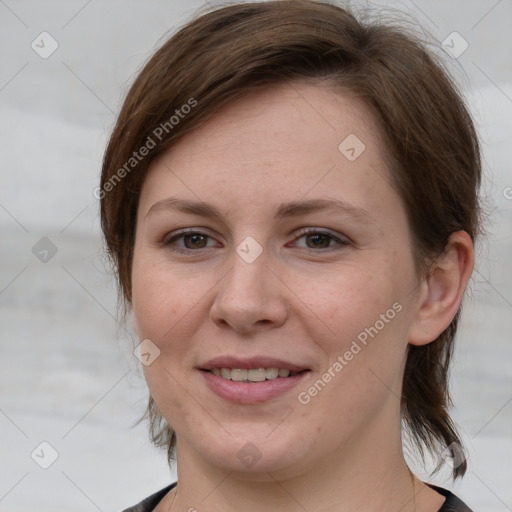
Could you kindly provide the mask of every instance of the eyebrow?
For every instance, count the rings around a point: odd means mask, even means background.
[[[366,210],[339,199],[319,199],[302,200],[283,203],[279,206],[274,215],[274,220],[280,220],[286,218],[314,213],[319,211],[334,210],[343,212],[346,215],[365,223],[371,222],[375,222],[375,218],[370,215]],[[169,197],[154,203],[147,212],[146,217],[156,211],[173,209],[185,213],[218,220],[223,222],[223,216],[219,209],[212,205],[201,201],[184,200],[172,197]]]

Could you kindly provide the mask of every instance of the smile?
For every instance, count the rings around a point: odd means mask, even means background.
[[[208,370],[204,369],[199,372],[203,377],[207,389],[222,400],[239,405],[252,405],[261,404],[277,398],[296,388],[303,379],[310,374],[310,370],[304,370],[297,372],[293,372],[287,369],[280,370],[275,367],[250,369],[228,368],[224,367]],[[267,379],[267,372],[270,377]]]

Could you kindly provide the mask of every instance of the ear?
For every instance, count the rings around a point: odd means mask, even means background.
[[[464,231],[459,231],[451,234],[442,255],[435,261],[432,271],[421,283],[418,298],[416,317],[409,331],[409,343],[413,345],[425,345],[435,340],[449,325],[459,309],[463,294],[472,272],[474,264],[474,251],[471,237]]]

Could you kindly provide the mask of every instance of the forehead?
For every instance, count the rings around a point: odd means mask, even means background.
[[[390,177],[383,158],[384,150],[374,120],[362,101],[349,94],[340,94],[324,86],[301,83],[287,83],[252,93],[227,105],[205,124],[183,138],[171,149],[152,162],[142,192],[140,206],[147,211],[151,203],[163,199],[170,193],[192,199],[229,205],[236,209],[248,204],[267,206],[272,202],[279,203],[296,200],[307,195],[318,197],[334,197],[356,203],[379,202],[384,186],[390,189]]]

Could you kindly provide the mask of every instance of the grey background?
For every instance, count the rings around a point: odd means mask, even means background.
[[[42,510],[87,512],[120,510],[173,480],[162,454],[148,444],[145,424],[130,428],[143,412],[147,394],[129,331],[117,324],[115,286],[101,249],[97,201],[92,194],[98,179],[104,147],[125,93],[140,66],[173,30],[191,17],[203,3],[198,1],[0,0],[0,180],[0,315],[1,337],[0,378],[0,509],[8,511]],[[512,2],[508,0],[437,1],[378,2],[406,13],[432,33],[433,41],[469,100],[483,144],[486,177],[482,193],[487,212],[487,241],[478,248],[478,265],[465,306],[452,378],[454,414],[468,444],[470,469],[463,481],[452,486],[444,472],[429,480],[456,490],[475,510],[512,511],[512,435],[512,353],[510,332],[512,325],[512,202],[511,145],[512,127]],[[48,59],[42,59],[30,46],[42,31],[48,31],[60,46]],[[470,46],[457,60],[450,57],[441,49],[441,42],[456,30]],[[59,454],[49,469],[43,469],[32,459],[49,461],[51,451],[38,445],[46,440]],[[350,2],[353,6],[374,7],[377,3]]]

